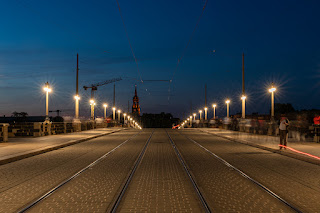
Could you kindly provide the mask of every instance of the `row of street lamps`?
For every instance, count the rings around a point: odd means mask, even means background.
[[[271,88],[268,90],[271,94],[271,118],[273,121],[274,117],[274,93],[276,90],[276,89],[273,82],[271,85]],[[196,120],[196,113],[193,113],[193,116],[191,115],[185,120],[181,123],[181,126],[183,126],[189,122],[190,122],[190,125],[192,125],[192,119],[195,120]],[[244,120],[245,116],[245,106],[246,96],[244,95],[243,94],[241,98],[242,102],[242,117]],[[227,118],[231,117],[230,116],[229,114],[230,110],[230,103],[231,103],[230,99],[228,99],[224,102],[226,103],[227,111]],[[214,104],[212,105],[213,109],[213,119],[216,119],[216,110],[217,104]],[[205,120],[207,120],[207,115],[208,109],[206,106],[204,109],[205,116]],[[199,110],[199,120],[202,120],[202,110]]]
[[[52,90],[48,82],[46,82],[44,88],[43,88],[46,93],[46,117],[45,122],[48,123],[50,122],[49,115],[49,93],[53,91]],[[126,116],[129,124],[140,129],[142,129],[140,125],[131,117],[125,113],[123,113],[124,121],[126,121]],[[77,95],[73,98],[75,98],[75,118],[79,123],[79,102],[80,98],[79,95]],[[94,120],[94,108],[96,104],[94,100],[92,98],[89,102],[91,107],[91,120]],[[103,104],[104,110],[104,119],[108,118],[107,117],[107,109],[108,105],[105,103]],[[116,108],[114,107],[112,108],[113,112],[113,120],[115,120],[116,114]],[[118,114],[118,120],[120,123],[121,115],[121,110],[117,110]]]

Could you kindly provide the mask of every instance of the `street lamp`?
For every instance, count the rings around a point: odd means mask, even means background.
[[[94,120],[94,109],[95,103],[93,99],[90,100],[91,110],[91,120]]]
[[[121,110],[118,110],[118,120],[120,123],[120,117],[121,119],[120,115],[121,116],[120,112],[121,114]]]
[[[45,120],[46,124],[48,122],[50,122],[49,116],[48,112],[49,114],[49,105],[48,107],[49,101],[49,93],[53,90],[49,87],[49,83],[47,81],[45,84],[45,87],[43,88],[46,93],[46,116]]]
[[[202,118],[202,110],[199,110],[200,116],[200,122]]]
[[[213,119],[217,118],[216,117],[216,106],[218,105],[214,104],[212,105],[213,107]]]
[[[230,100],[228,99],[226,100],[227,108],[227,118],[229,118],[229,106]]]
[[[208,108],[206,107],[204,108],[205,112],[205,120],[207,120],[207,112]]]
[[[113,112],[113,120],[115,120],[115,114],[116,108],[114,107],[112,108]]]
[[[108,118],[107,117],[107,107],[108,105],[107,104],[103,104],[104,110],[104,119]]]
[[[128,114],[124,113],[124,122],[126,119],[126,115]]]
[[[193,119],[195,120],[196,113],[193,114]]]
[[[242,102],[242,119],[245,119],[245,110],[246,96],[244,95],[243,94],[241,98]]]
[[[274,117],[274,93],[276,90],[275,86],[274,88],[274,84],[272,81],[271,88],[270,87],[269,91],[271,94],[271,118],[273,121]]]
[[[75,103],[75,118],[77,122],[79,118],[79,103],[80,97],[81,96],[77,95],[75,96],[74,97],[76,102]]]
[[[190,125],[192,128],[192,116],[190,115],[189,119],[190,117]]]

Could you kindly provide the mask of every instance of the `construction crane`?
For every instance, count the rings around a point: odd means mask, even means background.
[[[116,78],[104,81],[105,82],[100,82],[96,84],[92,84],[91,86],[84,86],[82,87],[86,90],[91,88],[91,99],[94,99],[94,91],[98,90],[97,89],[97,87],[112,83],[115,82],[120,81],[123,79],[120,77],[118,78]]]

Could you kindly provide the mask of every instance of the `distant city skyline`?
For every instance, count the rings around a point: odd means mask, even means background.
[[[245,53],[245,74],[247,101],[247,115],[253,112],[270,113],[270,96],[268,89],[273,81],[276,86],[275,103],[291,103],[296,110],[319,108],[320,82],[320,30],[318,26],[320,2],[315,0],[305,1],[238,1],[218,2],[209,0],[197,27],[192,34],[206,1],[125,1],[119,0],[122,15],[133,50],[137,60],[138,68],[133,57],[116,1],[57,1],[51,2],[35,0],[25,1],[12,0],[0,2],[0,86],[0,115],[11,116],[12,111],[26,112],[30,115],[45,115],[45,94],[42,89],[45,83],[49,82],[53,89],[49,102],[49,110],[61,110],[62,115],[74,115],[74,104],[76,68],[76,56],[79,52],[79,76],[80,116],[90,116],[90,90],[86,91],[82,87],[95,83],[117,77],[123,77],[122,81],[116,83],[116,107],[126,111],[129,100],[131,110],[136,83],[141,109],[141,114],[166,112],[181,118],[189,114],[192,104],[193,112],[197,112],[204,107],[205,98],[204,85],[207,84],[209,118],[212,118],[212,104],[217,102],[217,114],[220,118],[226,115],[225,99],[229,97],[231,114],[241,112],[241,73],[242,63],[241,54]],[[95,94],[97,104],[96,115],[103,117],[103,103],[113,104],[113,83],[98,88]],[[144,80],[173,80],[171,84],[165,81],[151,81],[140,82],[140,78]],[[107,113],[111,114],[111,106]],[[182,57],[177,67],[178,59]]]

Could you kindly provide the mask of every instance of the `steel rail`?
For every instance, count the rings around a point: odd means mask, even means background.
[[[119,206],[126,191],[132,179],[134,174],[140,163],[142,159],[149,144],[154,132],[154,130],[153,130],[145,145],[137,159],[132,170],[131,171],[128,177],[117,198],[112,206],[111,210],[109,211],[113,213],[116,212]]]
[[[134,135],[117,146],[99,158],[80,170],[70,177],[60,183],[48,191],[40,197],[23,207],[19,210],[17,212],[19,213],[23,213],[29,210],[33,207],[37,205],[37,204],[45,199],[55,192],[64,185],[74,179],[82,173],[89,169],[98,163],[109,155],[115,151],[123,145],[141,133],[139,131],[138,133]]]
[[[182,157],[173,140],[167,131],[166,132],[169,138],[171,144],[182,165],[190,180],[197,194],[200,201],[204,208],[207,213],[211,213],[212,212],[208,204],[202,194],[199,188],[191,174],[185,162]]]
[[[282,198],[274,192],[264,185],[258,181],[254,179],[239,169],[229,163],[225,160],[209,150],[194,140],[183,134],[179,132],[180,134],[184,136],[189,140],[213,156],[224,164],[238,173],[242,176],[249,180],[258,186],[273,197],[283,203],[296,212],[301,213],[302,213],[302,211],[298,209],[298,208],[291,204],[287,201]]]

